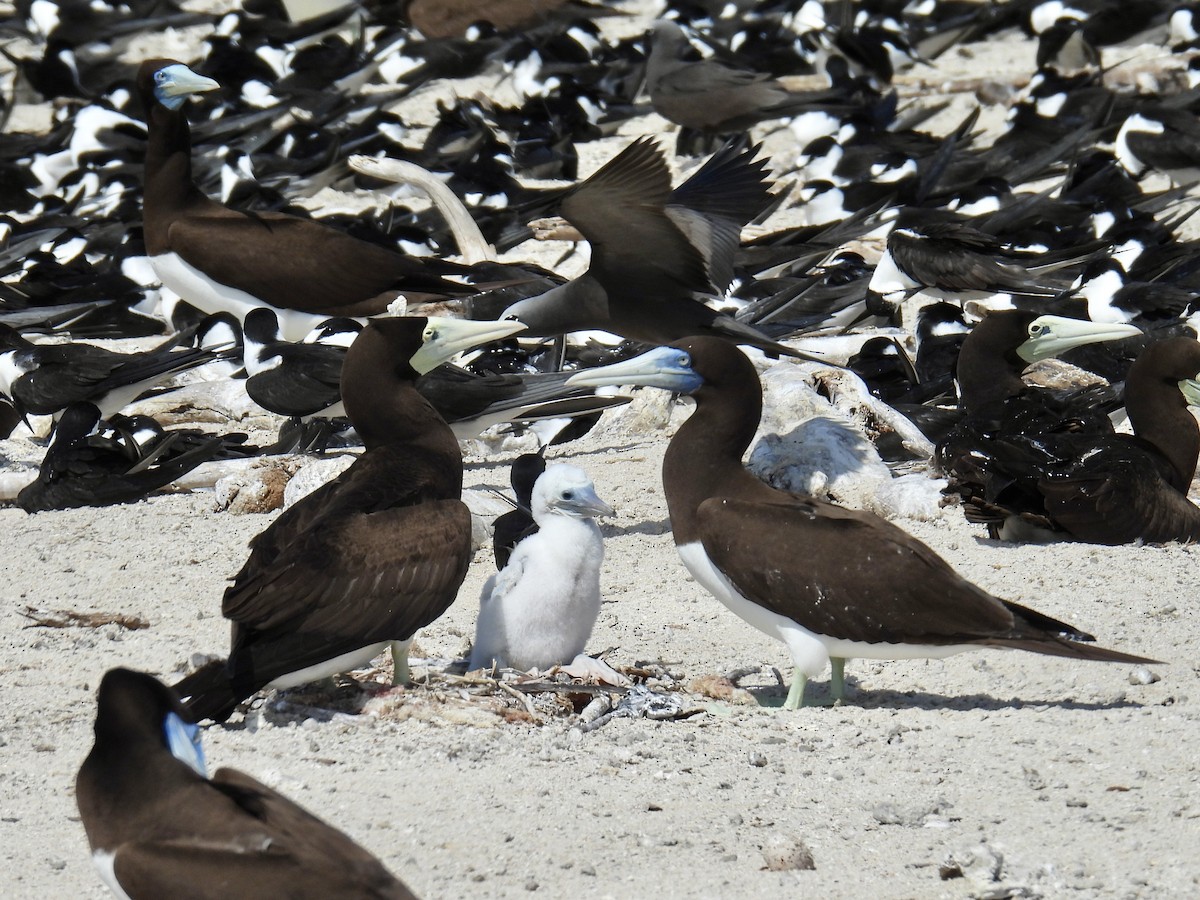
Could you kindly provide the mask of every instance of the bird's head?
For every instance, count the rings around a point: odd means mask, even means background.
[[[584,370],[570,377],[567,382],[568,386],[595,387],[622,385],[635,385],[659,388],[682,394],[691,394],[705,384],[705,375],[697,368],[691,344],[695,342],[721,342],[716,339],[698,338],[656,348],[631,359],[601,367]]]
[[[613,509],[597,496],[593,483],[584,471],[575,466],[567,464],[556,464],[549,467],[536,481],[532,498],[532,507],[535,513],[544,511],[575,518],[591,518],[614,515]]]
[[[138,81],[144,96],[153,98],[156,102],[170,110],[177,110],[188,97],[194,94],[217,90],[221,87],[216,80],[198,74],[182,63],[167,59],[158,59],[145,61],[140,68]]]
[[[176,758],[205,777],[205,762],[198,729],[178,699],[169,688],[148,674],[122,668],[114,668],[105,673],[98,690],[95,729],[97,741],[108,740],[121,745],[128,740],[135,740],[142,735],[152,735]]]

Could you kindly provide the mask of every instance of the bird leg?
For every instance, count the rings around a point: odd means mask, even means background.
[[[807,677],[798,667],[795,668],[791,685],[787,698],[784,705],[784,710],[795,710],[804,705],[805,690],[807,682]]]
[[[410,672],[408,660],[409,641],[392,641],[390,648],[394,668],[392,685],[406,685],[410,679]]]
[[[843,705],[845,701],[845,690],[844,671],[846,659],[842,658],[831,657],[831,674],[830,685],[833,705]]]

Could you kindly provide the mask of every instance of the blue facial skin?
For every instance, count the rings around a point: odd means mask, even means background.
[[[662,346],[634,358],[608,366],[583,371],[569,379],[568,384],[583,386],[592,385],[633,384],[658,388],[682,394],[692,394],[704,384],[703,378],[692,368],[690,355],[685,351],[671,346]]]
[[[163,727],[168,746],[173,756],[186,764],[203,777],[207,777],[206,764],[202,747],[200,731],[197,725],[186,722],[173,711],[165,716]]]
[[[156,100],[169,110],[178,109],[191,94],[212,90],[219,86],[213,80],[197,74],[183,64],[173,64],[160,69],[154,73],[154,92]]]

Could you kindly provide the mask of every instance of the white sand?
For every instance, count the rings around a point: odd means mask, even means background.
[[[1131,684],[1131,666],[1078,663],[1014,652],[979,652],[935,662],[850,662],[853,706],[785,711],[691,698],[705,713],[678,722],[618,719],[587,735],[571,734],[567,717],[547,716],[543,725],[503,721],[488,698],[465,700],[453,687],[414,688],[384,716],[311,717],[271,695],[248,717],[204,732],[210,766],[236,766],[271,784],[355,837],[422,896],[681,897],[756,898],[789,895],[880,897],[988,896],[1183,897],[1200,893],[1200,796],[1195,749],[1200,743],[1196,551],[1189,547],[1002,546],[982,539],[952,507],[932,523],[902,523],[980,586],[1091,631],[1106,645],[1166,660],[1156,684]],[[72,793],[75,774],[91,743],[95,688],[104,670],[121,664],[175,679],[193,652],[223,653],[229,630],[218,610],[225,581],[243,564],[247,542],[272,516],[215,512],[212,494],[159,496],[132,506],[38,514],[0,509],[0,527],[6,535],[0,610],[7,711],[0,723],[0,894],[7,898],[106,896],[90,864]],[[742,623],[689,580],[673,549],[658,472],[669,431],[612,428],[556,453],[586,469],[619,515],[605,525],[604,605],[589,648],[618,665],[657,661],[682,678],[751,670],[741,683],[766,704],[780,704],[791,669],[783,646]],[[423,655],[461,657],[473,628],[479,590],[493,562],[480,550],[455,607],[416,638]],[[145,630],[32,628],[20,611],[26,606],[125,613],[150,621]],[[943,62],[962,78],[982,59],[1003,60],[986,74],[1006,78],[1031,69],[1032,44],[1019,41]],[[512,452],[468,459],[467,487],[506,487]],[[816,865],[812,871],[766,871],[762,847],[805,843]],[[589,160],[608,158],[621,141],[581,147]],[[944,881],[938,868],[952,858],[966,876]]]

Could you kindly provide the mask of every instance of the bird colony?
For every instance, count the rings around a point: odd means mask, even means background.
[[[1192,486],[1200,453],[1200,268],[1192,219],[1200,206],[1200,28],[1193,5],[1165,2],[474,0],[353,3],[19,0],[0,27],[0,495],[5,535],[4,670],[12,709],[0,727],[4,896],[252,898],[762,896],[1157,897],[1200,893],[1195,847],[1200,786],[1189,750],[1200,737]]]

